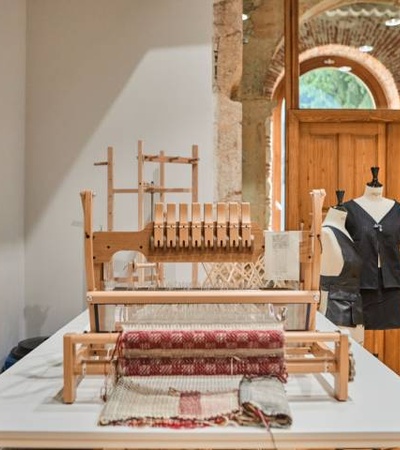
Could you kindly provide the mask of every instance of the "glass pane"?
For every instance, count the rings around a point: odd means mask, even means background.
[[[300,108],[321,109],[375,109],[375,103],[371,93],[363,81],[354,74],[335,68],[322,68],[309,71],[300,77]]]

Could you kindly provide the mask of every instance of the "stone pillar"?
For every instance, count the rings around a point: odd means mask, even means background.
[[[243,51],[243,72],[240,95],[243,107],[242,141],[243,171],[242,177],[243,183],[243,199],[250,202],[253,220],[258,222],[261,227],[267,228],[270,222],[272,185],[271,174],[271,131],[270,127],[273,104],[267,95],[265,86],[268,70],[278,45],[282,38],[284,13],[282,0],[244,0],[244,11],[249,14],[249,18],[245,23],[243,29],[244,46]]]
[[[270,131],[271,103],[262,98],[260,99],[249,99],[243,100],[243,129],[242,134],[243,144],[243,174],[242,178],[243,188],[243,199],[251,203],[251,209],[252,219],[264,228],[267,228],[270,220],[271,200],[271,144]]]
[[[241,133],[242,113],[242,106],[238,99],[238,93],[242,72],[242,0],[214,0],[214,79],[213,83],[215,103],[215,130],[214,134],[215,160],[214,170],[216,175],[215,200],[220,201],[242,201],[242,137]]]

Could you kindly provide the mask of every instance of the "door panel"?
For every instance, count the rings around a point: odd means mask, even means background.
[[[365,124],[362,131],[349,133],[345,132],[339,134],[339,145],[337,165],[338,175],[338,183],[339,189],[345,190],[345,201],[358,196],[363,193],[366,183],[372,179],[370,168],[374,166],[380,167],[379,178],[385,180],[385,168],[386,164],[384,151],[380,152],[381,146],[385,147],[385,132],[374,126],[366,127]],[[369,128],[373,134],[365,134],[365,128]]]
[[[288,153],[287,166],[288,170],[287,187],[287,219],[288,229],[298,229],[302,226],[308,227],[310,223],[308,216],[306,200],[309,192],[313,189],[325,188],[326,192],[325,209],[336,203],[335,191],[339,189],[345,191],[345,201],[362,194],[366,183],[371,180],[371,166],[380,166],[379,180],[385,185],[386,171],[386,123],[359,121],[353,120],[345,123],[339,117],[333,121],[331,110],[328,115],[328,119],[314,113],[307,115],[308,111],[296,111],[295,116],[290,117],[288,133]]]
[[[338,182],[337,177],[338,171],[334,169],[337,165],[338,155],[338,134],[324,134],[314,133],[306,127],[301,127],[300,134],[302,138],[299,144],[301,157],[299,159],[299,177],[306,181],[299,183],[299,191],[300,222],[306,226],[309,222],[309,218],[305,215],[309,213],[309,206],[308,202],[309,192],[313,189],[325,188],[327,195],[324,204],[333,204],[335,191],[326,187],[336,186]]]
[[[400,200],[400,111],[390,110],[361,111],[335,110],[294,110],[288,112],[287,129],[287,148],[286,152],[287,180],[286,221],[288,229],[298,229],[303,225],[309,227],[309,220],[306,214],[306,201],[310,190],[324,188],[327,194],[325,204],[325,209],[336,203],[335,190],[340,189],[345,190],[345,201],[363,194],[365,185],[372,177],[370,170],[372,166],[379,166],[379,180],[384,186],[384,196]],[[366,331],[364,346],[400,375],[400,330]]]

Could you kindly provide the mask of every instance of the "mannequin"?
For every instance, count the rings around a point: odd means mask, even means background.
[[[322,245],[324,256],[321,260],[321,273],[328,276],[338,276],[343,266],[343,255],[339,244],[332,229],[333,228],[341,231],[350,240],[352,240],[345,226],[345,222],[347,217],[347,211],[338,209],[334,207],[330,207],[322,224],[322,234],[321,232]]]
[[[360,279],[360,292],[362,297],[365,329],[383,329],[400,328],[400,254],[399,250],[400,240],[400,205],[397,201],[383,197],[383,186],[378,180],[377,175],[380,168],[374,167],[370,169],[373,175],[372,181],[366,185],[363,195],[344,204],[348,212],[346,227],[354,241],[363,260],[363,264]]]
[[[383,186],[372,186],[368,183],[365,187],[364,194],[353,201],[357,202],[378,224],[393,206],[395,202],[394,200],[383,197]]]
[[[322,246],[320,283],[321,287],[321,299],[320,310],[332,322],[342,327],[350,327],[350,332],[357,341],[361,343],[363,339],[363,332],[362,327],[357,327],[363,324],[362,302],[359,290],[359,278],[361,270],[362,262],[349,233],[345,227],[347,212],[341,204],[344,192],[336,191],[339,201],[337,205],[329,209],[322,225],[321,240]]]
[[[370,182],[366,184],[363,196],[354,199],[367,213],[371,215],[378,224],[394,205],[394,200],[388,199],[383,197],[383,185],[379,182],[378,177],[379,167],[371,167],[371,170],[373,178]]]

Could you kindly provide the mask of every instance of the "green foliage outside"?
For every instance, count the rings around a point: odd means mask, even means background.
[[[331,68],[314,69],[306,73],[300,77],[300,108],[307,109],[374,109],[375,105],[369,90],[359,78],[350,73]]]

